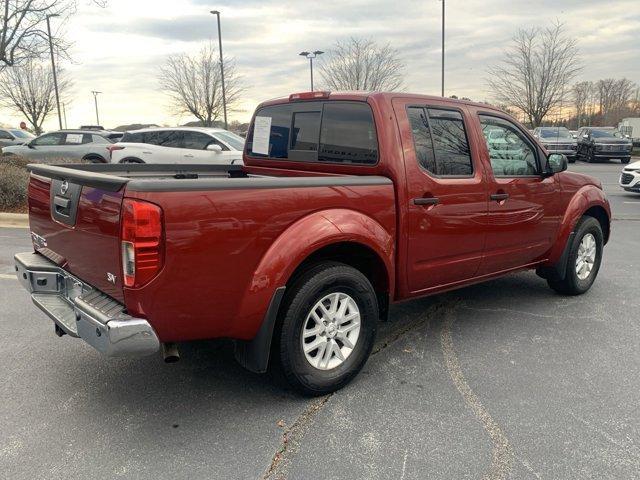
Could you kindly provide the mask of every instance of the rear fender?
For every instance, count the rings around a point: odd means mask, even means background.
[[[603,191],[592,185],[586,185],[579,189],[574,195],[568,205],[558,231],[558,235],[549,255],[546,265],[551,266],[557,264],[562,257],[570,237],[577,223],[587,210],[595,206],[599,206],[605,209],[610,220],[611,214],[609,203]]]
[[[359,212],[345,209],[332,209],[313,213],[299,220],[282,233],[264,255],[249,284],[242,301],[238,325],[242,325],[243,332],[237,332],[236,338],[250,339],[254,337],[264,319],[264,316],[277,289],[286,285],[296,268],[308,257],[316,251],[328,245],[343,242],[359,243],[373,250],[385,264],[388,277],[388,284],[392,291],[394,284],[394,236],[373,219]]]

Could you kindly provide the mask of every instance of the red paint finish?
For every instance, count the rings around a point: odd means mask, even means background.
[[[396,301],[475,283],[514,270],[552,264],[559,259],[575,224],[588,208],[599,207],[610,217],[609,205],[598,182],[586,176],[565,172],[548,177],[495,178],[478,118],[480,112],[510,118],[489,106],[426,96],[402,94],[330,94],[329,100],[367,101],[373,111],[379,146],[379,163],[373,166],[339,165],[260,159],[244,155],[245,171],[251,174],[294,177],[358,175],[377,175],[389,178],[393,184],[345,187],[250,188],[250,180],[246,189],[149,192],[123,191],[113,194],[85,187],[81,195],[77,226],[70,228],[52,220],[49,210],[49,180],[33,176],[29,187],[31,230],[46,239],[52,251],[64,257],[65,266],[73,273],[126,304],[130,314],[148,319],[163,342],[222,337],[252,339],[260,326],[274,291],[287,283],[295,269],[317,250],[343,241],[359,245],[377,256],[387,275],[390,299]],[[405,106],[418,105],[454,108],[462,113],[475,172],[468,178],[436,178],[418,166]],[[119,223],[123,196],[150,202],[162,208],[164,229],[164,265],[159,274],[142,288],[123,288],[121,281]],[[438,197],[438,205],[415,205],[413,198]],[[491,193],[509,193],[508,200],[497,202],[489,199]],[[106,282],[106,272],[117,273],[116,286]],[[287,97],[263,105],[289,102]]]
[[[308,255],[322,246],[341,241],[358,241],[375,250],[393,272],[395,228],[394,190],[392,185],[351,187],[324,187],[284,189],[226,190],[194,192],[155,192],[129,194],[159,205],[164,212],[165,232],[165,266],[159,276],[141,289],[125,289],[126,304],[131,313],[149,319],[162,339],[181,340],[219,337],[252,338],[258,329],[275,289],[285,284],[290,273]]]
[[[78,205],[77,221],[73,228],[52,219],[50,208],[50,179],[31,176],[29,188],[29,213],[30,229],[45,239],[47,243],[47,249],[41,253],[54,252],[55,256],[47,255],[77,277],[122,302],[124,298],[121,271],[120,242],[119,238],[121,205],[124,192],[109,192],[83,186]],[[107,281],[107,272],[116,275],[115,285]]]

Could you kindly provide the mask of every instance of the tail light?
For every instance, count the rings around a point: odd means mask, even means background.
[[[124,149],[125,147],[124,146],[114,145],[110,145],[106,147],[109,152],[110,160],[112,160],[113,152],[113,151],[120,150]]]
[[[121,222],[121,246],[123,278],[125,286],[136,288],[144,285],[153,279],[160,271],[163,265],[163,228],[162,211],[160,207],[154,204],[144,201],[125,198],[123,202]]]

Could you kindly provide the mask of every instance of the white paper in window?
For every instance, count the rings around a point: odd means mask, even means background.
[[[69,144],[81,144],[83,139],[83,135],[81,134],[67,134],[66,139],[66,143]]]
[[[269,145],[271,125],[271,117],[256,116],[254,122],[253,142],[252,151],[254,153],[268,155],[269,153]]]

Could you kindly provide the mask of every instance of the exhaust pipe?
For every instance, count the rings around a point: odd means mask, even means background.
[[[177,344],[173,343],[162,343],[162,352],[165,363],[174,363],[178,361],[180,357],[178,349]]]

